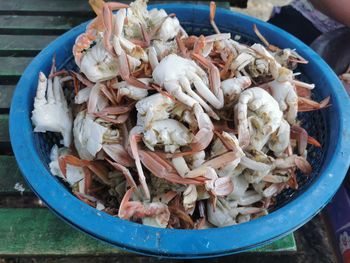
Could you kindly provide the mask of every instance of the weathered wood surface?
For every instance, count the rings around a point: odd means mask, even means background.
[[[0,84],[15,84],[18,80],[23,72],[27,66],[32,60],[32,58],[30,57],[0,57]]]
[[[61,0],[57,1],[37,0],[12,0],[10,1],[1,1],[0,6],[0,14],[8,14],[12,15],[17,14],[24,15],[29,13],[32,14],[59,15],[91,16],[93,14],[87,0]],[[210,1],[195,1],[178,0],[170,2],[177,2],[181,3],[188,2],[196,4],[208,4]],[[229,6],[229,2],[233,3],[238,1],[217,0],[218,6]],[[169,2],[170,1],[154,1],[150,0],[148,4],[153,4]],[[121,0],[120,2],[130,3],[130,1]]]
[[[0,142],[0,256],[36,256],[41,260],[45,256],[78,256],[89,257],[90,262],[95,262],[94,256],[100,255],[108,260],[112,255],[117,263],[127,254],[127,263],[133,254],[120,253],[117,249],[94,239],[87,235],[76,230],[62,221],[48,210],[38,208],[40,204],[27,185],[18,168],[15,158],[12,156],[8,131],[8,115],[10,103],[15,86],[24,69],[38,52],[58,36],[72,27],[93,17],[93,13],[85,0],[8,0],[0,2]],[[281,254],[275,257],[260,252],[258,257],[255,253],[248,253],[245,262],[255,259],[261,263],[264,258],[269,260],[263,262],[270,262],[278,257],[283,262],[298,262],[297,258],[292,256],[281,258]],[[277,252],[276,242],[264,248],[264,252],[269,251]],[[24,187],[23,195],[13,187],[18,183]],[[303,249],[304,243],[299,240],[301,253],[305,253]],[[228,7],[228,1],[224,1],[218,6]],[[196,1],[178,1],[189,3],[204,3]],[[233,261],[238,257],[246,257],[242,254],[232,257]],[[282,243],[293,237],[287,236]],[[227,262],[231,262],[231,257],[226,257]],[[325,257],[328,261],[331,257]],[[53,262],[49,258],[47,262]],[[162,1],[150,1],[154,2],[164,2]],[[331,254],[327,249],[326,253]],[[171,262],[167,260],[163,262]]]
[[[34,16],[28,15],[22,16],[4,15],[0,15],[0,34],[22,34],[26,35],[31,34],[45,35],[52,34],[61,34],[75,26],[78,25],[87,20],[87,18],[83,17],[76,17],[54,16]]]
[[[10,106],[13,93],[15,86],[13,85],[0,85],[0,113],[8,113],[9,111]]]
[[[0,208],[0,233],[0,255],[5,256],[11,255],[32,256],[40,255],[41,256],[58,255],[62,256],[67,255],[103,255],[115,253],[124,253],[116,249],[110,245],[98,241],[64,223],[55,215],[47,209],[31,208],[22,209]]]
[[[0,155],[0,196],[9,195],[20,194],[19,190],[16,190],[15,187],[16,183],[24,187],[24,192],[28,193],[31,192],[30,188],[27,186],[25,181],[19,169],[16,161],[14,157],[12,156],[8,156]]]
[[[24,56],[33,57],[57,37],[56,35],[2,35],[0,39],[0,56]]]
[[[12,154],[12,151],[10,143],[9,132],[8,119],[8,115],[6,114],[0,114],[0,156],[3,155],[4,155]]]

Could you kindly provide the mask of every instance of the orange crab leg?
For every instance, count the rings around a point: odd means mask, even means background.
[[[321,109],[331,106],[329,103],[330,99],[330,96],[328,96],[319,103],[309,99],[300,97],[298,99],[298,112],[306,112]]]
[[[188,51],[183,42],[181,39],[181,35],[179,33],[176,37],[176,41],[179,48],[181,54],[184,58],[188,58],[189,57],[188,55]]]
[[[78,79],[77,78],[75,74],[72,74],[73,79],[74,91],[75,95],[77,95],[80,89],[80,84]]]
[[[191,217],[184,211],[180,208],[176,206],[169,206],[168,208],[171,214],[177,217],[185,223],[188,229],[192,229],[194,227],[194,223]]]
[[[211,91],[216,95],[217,97],[220,90],[220,73],[218,69],[215,65],[205,58],[199,54],[193,53],[192,52],[191,57],[198,62],[203,66],[206,67],[209,72],[209,78]]]
[[[319,148],[320,148],[322,147],[320,143],[314,138],[310,136],[309,135],[307,141],[309,145],[310,144],[311,144]]]
[[[142,213],[140,212],[144,211],[144,207],[141,202],[137,201],[130,201],[131,196],[133,193],[135,189],[135,187],[133,187],[126,191],[126,192],[120,204],[120,205],[118,213],[118,217],[124,219],[129,219],[137,212]]]
[[[114,54],[114,49],[110,41],[112,36],[113,18],[113,10],[115,10],[123,8],[127,8],[130,7],[126,4],[115,2],[111,2],[107,3],[104,3],[102,13],[103,17],[104,33],[104,38],[103,36],[104,44],[105,48],[112,54]],[[101,16],[101,15],[102,14],[98,15]]]
[[[72,155],[64,155],[66,156],[59,157],[58,162],[63,175],[66,176],[66,172],[67,164],[74,165],[72,166],[84,167],[88,166],[90,163],[90,161],[79,159],[79,158]]]
[[[129,117],[129,111],[128,113],[122,114],[119,115],[115,118],[108,117],[105,113],[98,112],[94,112],[93,115],[102,119],[108,122],[110,122],[116,124],[122,124],[126,122]]]
[[[109,91],[111,90],[109,89],[104,85],[102,85],[100,89],[100,90],[107,99],[114,104],[117,104],[117,100],[116,102],[115,97],[113,94],[113,91]]]
[[[89,163],[88,167],[104,184],[109,185],[110,185],[110,181],[108,175],[108,170],[102,161],[92,161],[94,162],[90,162],[90,165]]]
[[[176,171],[174,167],[164,159],[161,158],[161,157],[154,153],[147,151],[139,150],[140,158],[142,162],[147,169],[151,171],[152,174],[160,178],[162,178],[171,182],[181,184],[196,184],[194,185],[203,184],[204,179],[206,178],[201,177],[193,178],[184,178],[179,175]]]
[[[120,75],[122,78],[124,80],[129,84],[136,87],[144,89],[151,89],[146,84],[137,79],[133,77],[132,76],[130,72],[130,66],[127,55],[123,49],[118,57],[119,67],[119,71]]]
[[[146,180],[142,167],[137,143],[141,141],[141,137],[142,138],[140,134],[133,134],[129,136],[129,141],[132,154],[134,158],[135,162],[139,177],[139,180],[141,184],[143,191],[145,195],[146,199],[150,199],[150,194],[149,189],[147,185]]]
[[[229,68],[231,65],[234,59],[234,57],[233,53],[230,53],[228,58],[227,59],[223,68],[220,72],[220,75],[221,79],[227,79],[228,77],[228,72]]]
[[[134,161],[127,152],[122,145],[118,144],[104,144],[102,147],[105,153],[116,162],[124,166],[128,167],[132,167],[135,165]]]
[[[266,39],[260,32],[255,24],[253,26],[253,30],[258,37],[268,49],[274,52],[282,50],[278,47],[270,44]]]
[[[291,137],[296,138],[298,141],[298,151],[300,155],[303,155],[305,151],[307,146],[308,134],[306,130],[299,126],[295,125],[294,124],[291,128]]]
[[[215,22],[216,5],[217,4],[213,1],[211,1],[210,4],[210,22],[214,30],[217,34],[220,34],[220,30],[218,28]]]
[[[114,162],[108,159],[106,159],[113,167],[119,171],[121,171],[125,177],[127,181],[129,186],[137,188],[136,182],[134,180],[129,170],[124,166],[116,162]]]

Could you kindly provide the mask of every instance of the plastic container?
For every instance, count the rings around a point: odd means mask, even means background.
[[[350,124],[349,117],[346,113],[350,106],[347,96],[337,77],[322,59],[306,45],[287,33],[273,26],[258,20],[226,10],[218,8],[216,16],[217,24],[222,31],[240,35],[247,42],[258,41],[252,29],[254,23],[270,42],[280,47],[296,48],[298,52],[311,62],[299,69],[308,80],[316,84],[316,95],[318,99],[331,95],[332,106],[321,111],[300,115],[307,130],[322,143],[322,149],[310,148],[310,160],[315,172],[308,178],[299,176],[300,189],[296,192],[286,190],[279,198],[275,210],[268,215],[246,223],[228,227],[204,230],[179,230],[154,228],[118,219],[93,208],[75,198],[63,184],[49,173],[48,167],[50,147],[59,139],[53,134],[34,134],[30,119],[39,71],[49,72],[52,56],[56,54],[57,65],[64,67],[73,67],[71,49],[77,35],[84,31],[86,24],[81,25],[62,35],[41,52],[32,62],[24,72],[14,93],[10,115],[10,132],[13,149],[20,168],[23,174],[35,193],[58,215],[68,223],[97,238],[125,249],[139,253],[158,256],[183,258],[210,257],[235,253],[249,249],[277,239],[300,227],[314,216],[332,197],[342,182],[350,162]],[[209,7],[199,5],[170,4],[157,6],[165,9],[169,13],[175,13],[190,34],[211,34],[212,30],[209,23]]]

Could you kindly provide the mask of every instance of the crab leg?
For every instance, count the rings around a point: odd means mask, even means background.
[[[104,85],[100,83],[96,83],[92,88],[90,94],[88,103],[87,108],[89,114],[91,114],[97,112],[98,110],[102,110],[108,105],[108,101],[107,100],[101,93],[101,87]]]
[[[331,105],[329,104],[330,98],[330,96],[328,96],[319,103],[309,99],[301,97],[298,97],[298,112],[305,112],[322,109]]]
[[[167,227],[170,216],[170,213],[167,205],[163,203],[159,202],[149,203],[142,203],[139,201],[129,201],[133,192],[134,192],[135,188],[133,187],[127,191],[122,200],[119,208],[118,215],[121,218],[125,219],[129,219],[133,217],[135,218],[154,217],[159,224],[160,227]]]
[[[129,170],[124,166],[116,162],[114,162],[108,159],[106,159],[115,169],[122,172],[126,179],[129,185],[129,186],[137,188],[136,182],[134,180]]]
[[[192,150],[193,151],[198,152],[203,150],[206,149],[212,140],[213,136],[213,131],[214,127],[209,117],[203,110],[198,103],[193,107],[198,125],[199,130],[196,134],[194,139],[190,146]]]
[[[103,18],[103,23],[105,28],[104,33],[104,38],[103,36],[105,48],[112,54],[113,52],[113,47],[110,41],[112,36],[112,34],[113,12],[111,11],[123,8],[128,8],[129,6],[128,5],[116,2],[112,2],[108,3],[103,4],[103,12],[102,10]],[[119,22],[121,21],[116,21]]]
[[[208,95],[203,92],[201,92],[202,88],[200,89],[197,88],[196,82],[195,81],[195,85],[198,90],[203,97],[210,101],[213,106],[219,109],[223,107],[224,102],[223,93],[220,87],[221,83],[220,78],[220,73],[217,67],[212,63],[202,56],[195,53],[191,55],[193,59],[194,59],[202,65],[208,69],[209,73],[210,86],[212,91],[215,95],[218,98],[214,98],[217,100],[211,99],[208,93]],[[214,103],[216,105],[213,105],[213,101]]]
[[[115,118],[108,117],[107,114],[98,112],[95,112],[93,115],[96,117],[100,118],[108,122],[110,122],[116,124],[122,124],[126,122],[129,117],[129,112],[124,114],[119,115]]]
[[[220,30],[218,28],[215,22],[216,5],[217,4],[213,1],[211,1],[210,4],[210,22],[214,30],[217,34],[220,34]]]
[[[218,196],[225,196],[230,194],[233,190],[234,186],[232,181],[230,177],[227,177],[229,176],[219,178],[215,170],[211,167],[207,167],[206,174],[205,172],[205,177],[210,179],[206,181],[205,185],[206,189],[212,193],[215,197]]]
[[[237,160],[235,159],[241,158],[241,155],[237,152],[230,151],[208,161],[204,163],[199,167],[187,173],[186,176],[188,178],[193,178],[197,177],[206,173],[207,167],[210,167],[216,169],[222,168],[231,162]]]
[[[84,175],[84,179],[83,192],[88,192],[91,187],[92,183],[92,176],[90,171],[87,167],[90,163],[90,161],[82,160],[74,156],[70,155],[66,155],[61,157],[58,159],[59,166],[62,173],[66,178],[67,176],[67,164],[80,167],[83,169]]]
[[[122,166],[130,167],[134,166],[134,161],[129,155],[122,145],[118,144],[103,144],[102,148],[106,154],[116,162],[119,164],[124,165]]]
[[[105,165],[104,165],[102,161],[92,161],[88,166],[88,167],[103,183],[107,185],[111,185],[111,183],[108,176],[109,171],[108,170]]]
[[[119,210],[118,213],[118,217],[124,219],[130,219],[135,213],[139,212],[139,213],[144,210],[144,207],[141,202],[137,201],[129,201],[135,189],[135,187],[132,187],[126,192],[120,204]]]
[[[202,184],[205,179],[201,177],[193,178],[184,178],[179,175],[176,171],[174,167],[167,161],[156,154],[152,152],[147,151],[139,150],[140,157],[142,162],[148,170],[150,170],[152,174],[160,178],[162,178],[173,183],[184,184],[196,184],[194,185]]]
[[[291,135],[295,135],[297,136],[298,144],[298,151],[300,155],[303,155],[305,152],[307,146],[308,134],[305,129],[302,128],[296,125],[293,125],[291,128]]]
[[[149,89],[148,85],[137,79],[131,76],[130,70],[130,66],[129,64],[127,55],[124,50],[121,50],[121,54],[118,56],[119,68],[119,73],[123,80],[124,80],[129,84],[136,87],[145,89]]]
[[[185,58],[189,58],[188,51],[186,47],[181,39],[181,35],[179,34],[178,34],[175,39],[176,39],[177,44],[180,51],[181,56]],[[154,49],[153,46],[152,48]]]
[[[219,117],[212,109],[197,93],[192,90],[191,85],[187,78],[181,78],[180,81],[181,86],[185,89],[184,90],[202,106],[208,114],[209,116],[216,120],[219,120]]]
[[[132,132],[129,136],[129,141],[132,154],[134,158],[139,177],[140,182],[146,199],[150,200],[150,194],[149,189],[147,185],[146,179],[143,171],[139,154],[139,152],[137,144],[140,140],[141,142],[141,135],[139,134],[132,134]]]
[[[148,51],[149,60],[152,70],[153,70],[158,66],[159,62],[158,60],[156,51],[154,47],[150,47]]]

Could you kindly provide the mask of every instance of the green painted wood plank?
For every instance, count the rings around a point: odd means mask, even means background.
[[[5,142],[6,143],[10,142],[9,133],[8,117],[10,117],[6,114],[0,114],[0,142],[3,143]]]
[[[0,114],[0,155],[10,155],[12,154],[12,150],[10,142],[9,133],[8,119],[8,115],[6,114]]]
[[[295,241],[294,234],[292,233],[276,241],[258,248],[250,250],[250,252],[279,252],[283,251],[296,252],[297,250],[296,242]]]
[[[39,52],[58,36],[52,35],[45,36],[39,35],[2,35],[0,38],[0,56],[34,56]]]
[[[23,186],[25,194],[26,193],[30,193],[31,191],[29,187],[27,185],[19,169],[16,161],[14,157],[12,156],[6,156],[0,155],[0,195],[10,195],[17,194],[21,193],[19,191],[15,189],[15,185],[18,184],[22,186]]]
[[[24,0],[12,0],[10,1],[1,1],[0,6],[0,11],[20,11],[31,12],[29,11],[36,12],[47,12],[45,13],[52,12],[56,13],[59,12],[90,12],[91,9],[89,5],[87,0],[61,0],[57,1],[37,0],[30,0],[32,1]]]
[[[0,57],[0,84],[16,84],[22,73],[27,66],[31,61],[34,58],[30,57]]]
[[[87,21],[87,18],[81,17],[71,16],[67,17],[61,16],[33,16],[25,15],[21,16],[11,15],[0,15],[0,33],[3,34],[60,34],[81,23]]]
[[[110,255],[116,255],[127,254],[125,251],[119,250],[108,244],[94,239],[88,235],[74,229],[59,219],[47,209],[19,209],[21,208],[14,209],[2,208],[0,211],[0,233],[0,255],[5,256],[24,256],[28,255],[33,256],[50,256],[55,255],[66,256],[101,255],[99,256]],[[259,252],[275,252],[280,251],[282,245],[276,245],[280,241],[276,241],[268,250],[260,249]],[[289,244],[294,238],[292,234],[284,238],[282,244]],[[272,250],[275,246],[279,250]]]
[[[14,85],[0,85],[0,112],[8,112],[8,111],[10,107],[12,97],[15,87]]]
[[[29,1],[25,0],[13,0],[9,1],[2,1],[0,4],[0,12],[5,13],[5,12],[26,13],[40,13],[64,14],[77,13],[80,15],[88,15],[93,14],[87,0],[63,0],[57,1],[37,0],[33,0]],[[152,1],[152,0],[148,2],[151,4],[157,3],[174,2],[186,2],[208,4],[209,1],[188,1],[184,0],[172,1]],[[217,1],[221,6],[221,2],[225,2],[227,3],[230,1],[222,0]],[[118,1],[128,3],[132,1],[125,1]]]
[[[0,256],[18,255],[23,256],[29,255],[32,256],[41,255],[39,256],[61,255],[104,255],[125,253],[105,243],[98,241],[83,233],[76,230],[62,221],[47,209],[8,209],[4,208],[0,210]]]

